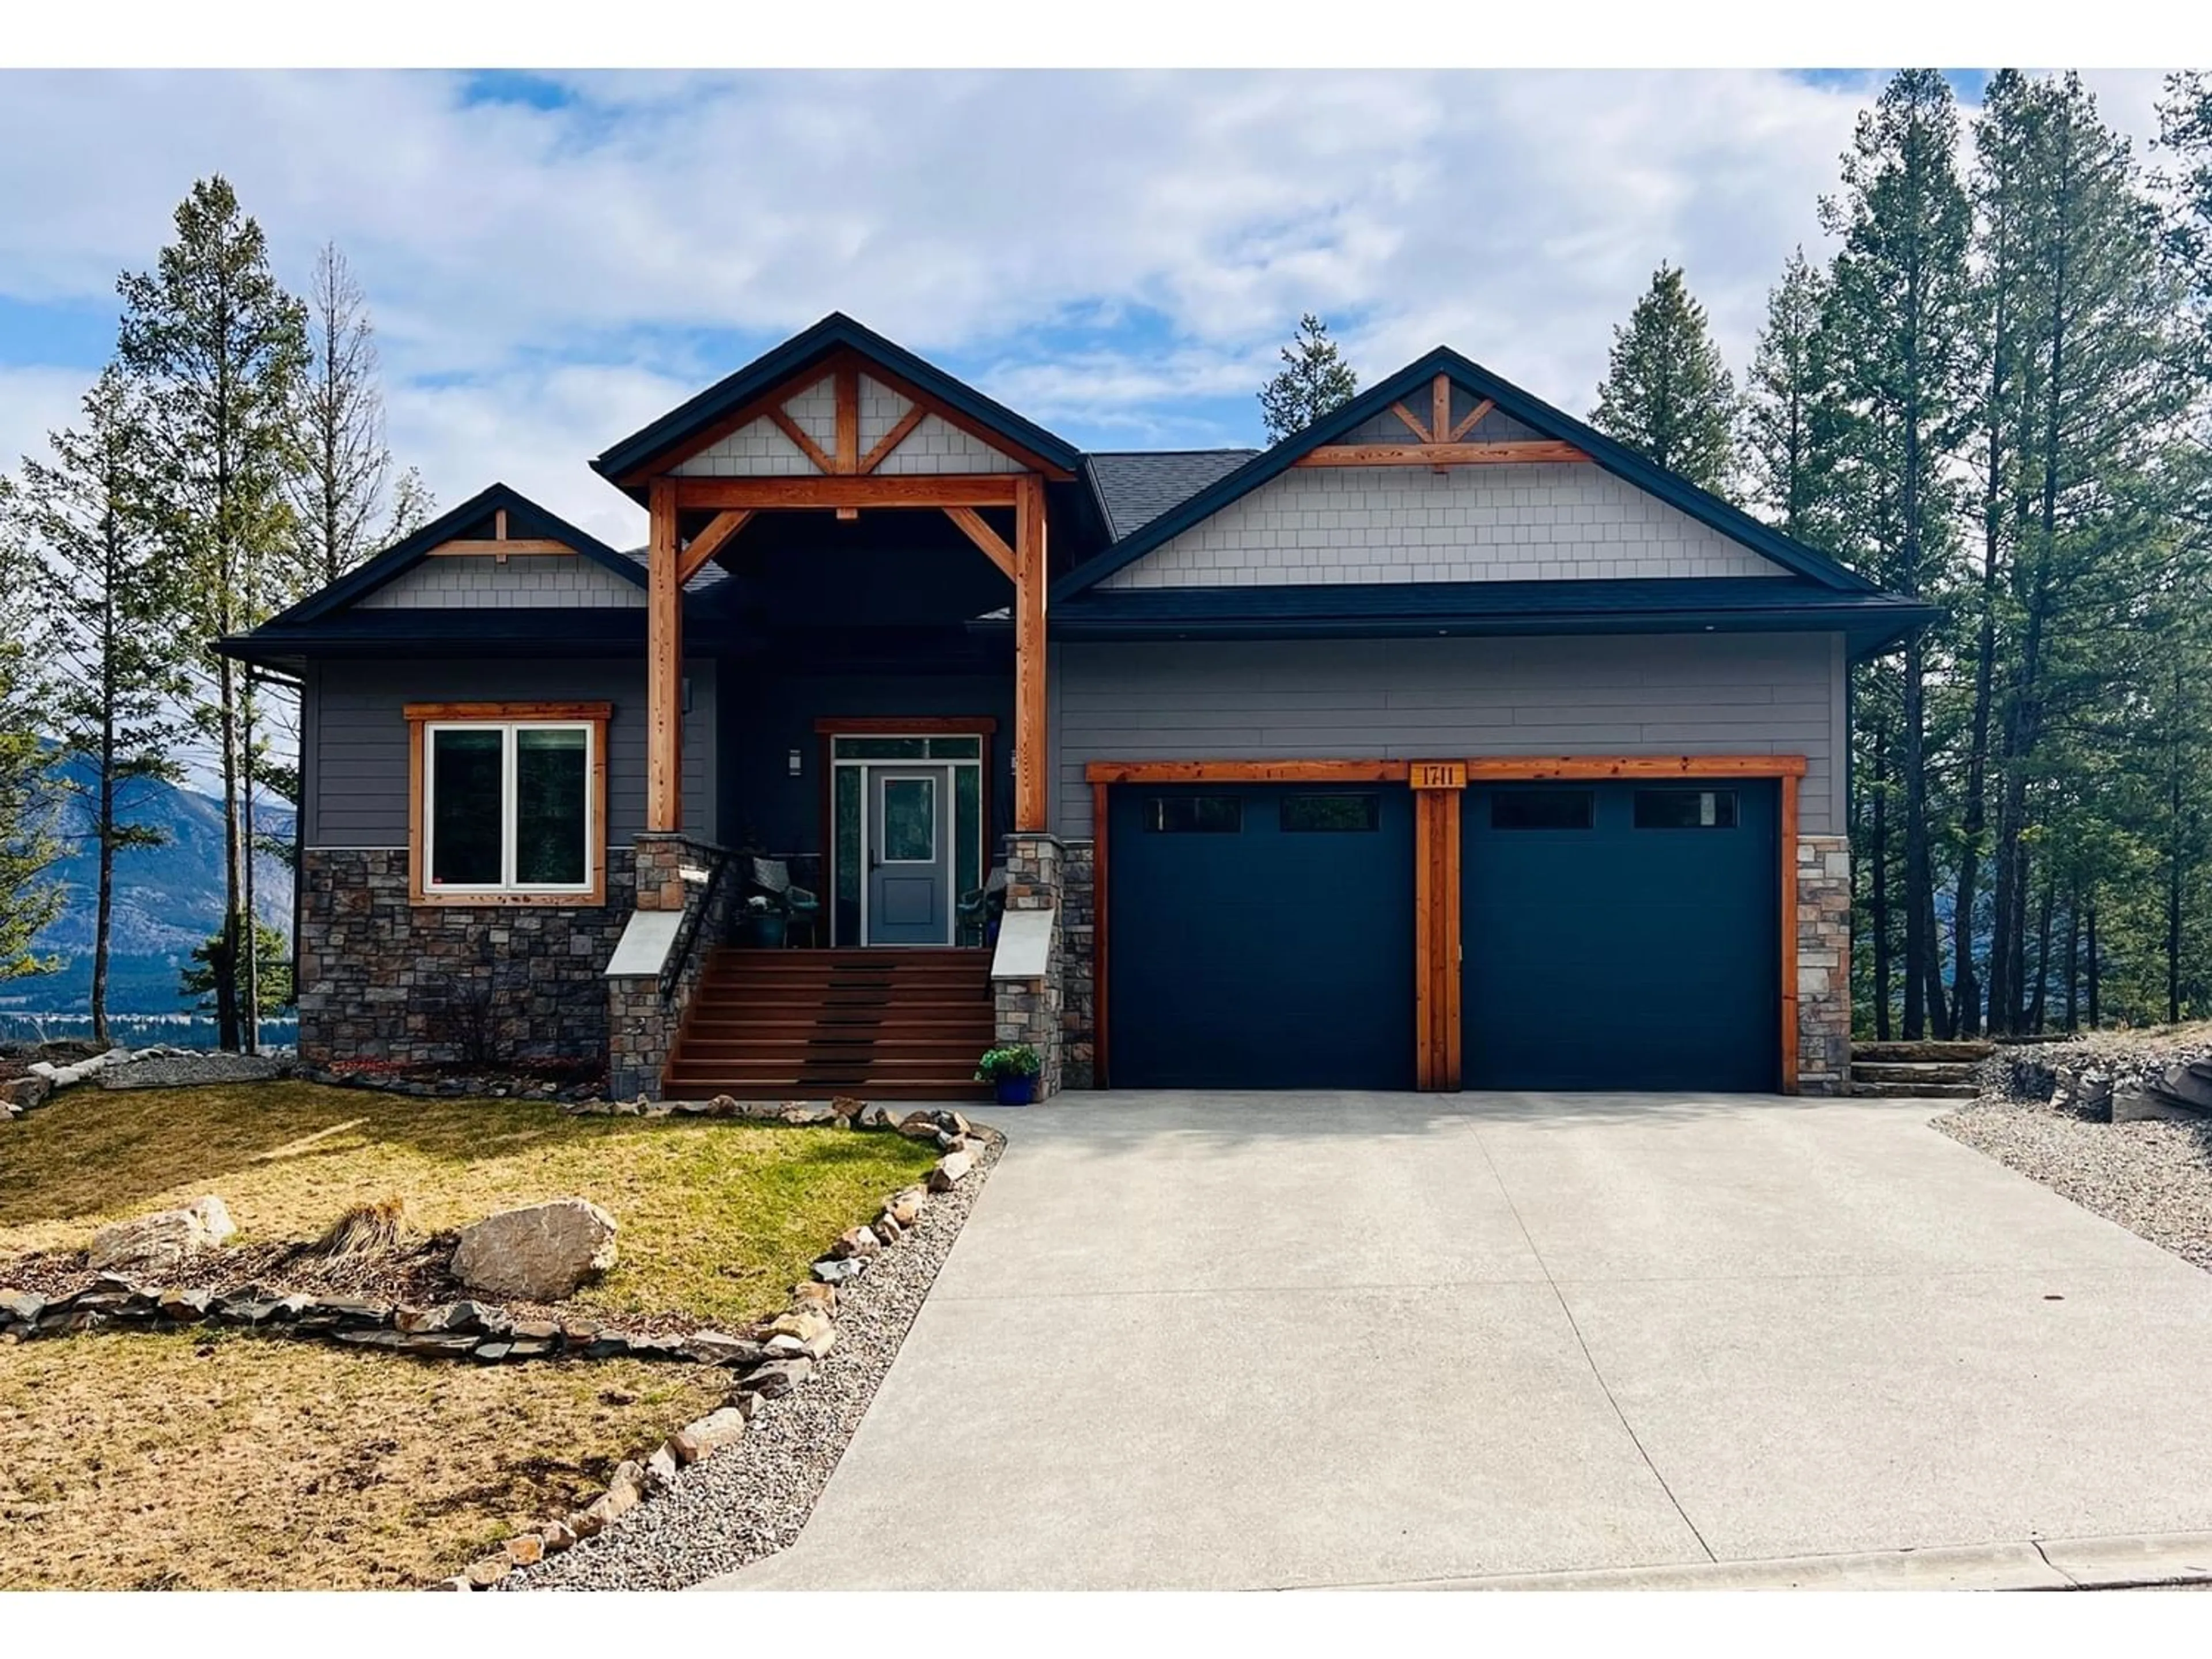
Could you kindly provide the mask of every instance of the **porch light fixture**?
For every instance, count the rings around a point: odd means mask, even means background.
[[[793,777],[801,776],[803,769],[802,750],[794,747],[787,751],[787,766],[788,775]]]

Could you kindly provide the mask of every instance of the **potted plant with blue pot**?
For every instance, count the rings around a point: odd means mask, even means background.
[[[1026,1044],[995,1046],[987,1050],[979,1060],[975,1079],[993,1084],[997,1103],[1009,1107],[1032,1103],[1042,1062],[1034,1049]]]

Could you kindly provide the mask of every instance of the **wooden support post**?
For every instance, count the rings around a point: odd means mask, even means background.
[[[648,486],[649,514],[647,653],[647,794],[646,829],[672,833],[681,829],[681,750],[683,644],[682,592],[676,491],[672,481],[655,478]]]
[[[1778,836],[1780,845],[1780,1090],[1791,1096],[1799,1092],[1798,874],[1799,773],[1787,771],[1780,777]],[[1831,972],[1847,976],[1850,968],[1848,960]]]
[[[1408,771],[1415,806],[1415,869],[1416,1085],[1425,1091],[1457,1091],[1462,1077],[1461,939],[1461,821],[1466,767],[1459,762],[1414,762]]]
[[[1015,605],[1016,662],[1014,757],[1015,783],[1014,827],[1018,830],[1043,830],[1048,829],[1046,591],[1048,580],[1044,494],[1042,477],[1026,473],[1018,478],[1016,495]]]

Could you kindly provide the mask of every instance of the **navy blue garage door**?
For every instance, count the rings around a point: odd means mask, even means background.
[[[1468,789],[1462,805],[1462,1079],[1469,1088],[1768,1091],[1779,1086],[1778,792],[1771,781],[1699,781],[1504,785]]]
[[[1403,787],[1121,786],[1111,789],[1108,845],[1108,1079],[1115,1087],[1407,1089],[1413,1086],[1413,819],[1411,793]]]

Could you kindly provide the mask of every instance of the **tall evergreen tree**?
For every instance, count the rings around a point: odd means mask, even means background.
[[[1742,410],[1742,451],[1749,495],[1786,534],[1816,544],[1826,543],[1828,528],[1819,522],[1826,472],[1821,416],[1828,380],[1820,325],[1826,289],[1826,271],[1808,261],[1801,246],[1791,252],[1780,282],[1769,295],[1767,314],[1747,379]]]
[[[1863,114],[1842,165],[1842,195],[1821,202],[1824,226],[1843,241],[1832,267],[1823,331],[1830,343],[1838,410],[1838,483],[1850,501],[1838,545],[1891,589],[1912,595],[1940,595],[1948,584],[1952,552],[1950,459],[1960,440],[1970,376],[1971,290],[1966,261],[1972,210],[1956,167],[1957,115],[1950,88],[1938,71],[1911,70],[1893,76],[1874,109]],[[1945,1021],[1936,946],[1929,811],[1926,696],[1929,641],[1916,634],[1900,652],[1896,769],[1900,778],[1904,889],[1904,1036],[1924,1036],[1931,1008],[1939,1030]]]
[[[287,486],[299,463],[293,420],[308,353],[306,312],[274,279],[261,227],[242,210],[230,185],[219,176],[198,182],[175,213],[176,240],[161,252],[154,271],[123,276],[119,361],[144,387],[167,541],[178,569],[188,574],[186,618],[204,653],[198,719],[218,748],[226,812],[225,908],[222,933],[234,959],[216,974],[218,1039],[225,1048],[258,1045],[253,935],[246,925],[248,832],[244,793],[252,718],[249,689],[237,663],[212,649],[216,640],[253,625],[269,613],[297,538]]]
[[[1716,494],[1728,491],[1735,465],[1733,438],[1738,408],[1732,378],[1711,337],[1705,311],[1688,291],[1682,270],[1662,262],[1625,325],[1615,326],[1607,372],[1590,418],[1594,427]]]
[[[149,784],[178,777],[173,748],[181,734],[174,710],[185,689],[174,617],[175,586],[168,578],[148,487],[144,417],[125,377],[111,367],[82,398],[82,427],[51,434],[51,460],[27,459],[6,520],[7,539],[25,550],[40,600],[40,652],[52,678],[49,714],[63,758],[75,764],[57,775],[77,799],[67,827],[72,839],[89,839],[97,853],[90,1011],[94,1041],[108,1042],[106,998],[117,854],[162,843],[163,833],[135,819]]]
[[[1304,428],[1325,414],[1350,400],[1358,390],[1357,374],[1344,361],[1325,324],[1312,313],[1303,313],[1293,342],[1279,351],[1283,366],[1258,394],[1267,440],[1272,445]]]
[[[301,534],[299,586],[303,592],[335,581],[374,551],[393,460],[386,441],[380,360],[366,297],[343,252],[331,243],[320,250],[308,296],[310,362],[301,379],[295,420],[301,464],[291,489]]]
[[[2159,254],[2158,228],[2125,140],[2101,123],[2077,76],[2021,82],[1999,114],[2018,130],[2021,234],[2027,271],[2016,337],[2020,362],[2019,474],[2011,501],[2018,543],[2007,595],[2019,635],[2002,689],[1996,759],[2000,769],[1990,1000],[1992,1026],[2021,1030],[2033,991],[2027,969],[2030,905],[2031,786],[2046,769],[2045,745],[2057,726],[2112,695],[2127,654],[2142,642],[2136,625],[2144,599],[2168,584],[2175,545],[2167,530],[2171,504],[2158,480],[2162,453],[2175,441],[2187,387],[2174,372],[2176,295]]]
[[[51,970],[56,963],[33,951],[35,937],[60,913],[64,894],[52,869],[62,849],[55,831],[56,805],[50,781],[52,747],[40,736],[45,687],[26,645],[32,620],[27,596],[33,573],[24,551],[0,538],[0,981]],[[14,485],[0,478],[0,503],[13,496]]]

